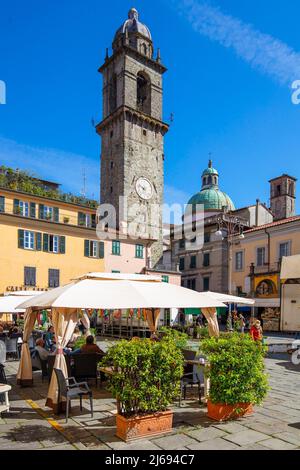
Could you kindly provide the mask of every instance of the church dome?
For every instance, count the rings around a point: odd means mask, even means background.
[[[204,204],[204,210],[212,210],[221,211],[225,206],[228,211],[236,210],[234,204],[231,198],[224,192],[220,190],[218,184],[219,174],[217,170],[213,168],[211,159],[209,162],[208,168],[203,171],[202,176],[202,188],[199,192],[192,196],[188,202],[188,205],[196,206],[198,204]]]
[[[126,31],[129,33],[138,33],[145,37],[149,40],[152,41],[152,39],[150,31],[148,27],[144,24],[139,21],[139,16],[138,11],[134,8],[133,8],[129,11],[128,16],[128,18],[123,24],[117,31],[115,35],[114,41],[121,35],[126,33]]]

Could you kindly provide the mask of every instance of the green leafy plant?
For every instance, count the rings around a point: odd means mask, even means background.
[[[178,348],[182,349],[186,348],[188,339],[188,335],[187,334],[172,328],[168,327],[161,327],[159,331],[160,334],[163,339],[173,339],[175,343]]]
[[[183,356],[171,335],[167,335],[162,340],[157,342],[149,339],[137,339],[130,341],[122,340],[110,348],[101,363],[103,365],[111,365],[114,373],[110,376],[108,388],[117,400],[118,406],[118,413],[126,417],[158,412],[166,410],[169,404],[178,397],[180,389],[180,379],[183,373]]]
[[[76,204],[92,208],[97,208],[98,202],[94,200],[86,198],[82,196],[77,196],[70,193],[64,193],[57,189],[45,188],[43,181],[26,171],[16,170],[2,165],[0,168],[0,187],[27,193],[34,195]]]
[[[201,327],[197,326],[196,329],[197,333],[197,337],[198,335],[200,339],[209,338],[209,332],[207,327]]]
[[[264,371],[264,357],[266,350],[265,346],[259,342],[253,341],[249,335],[233,333],[219,338],[213,337],[202,341],[200,347],[201,351],[208,358],[210,366],[207,371],[207,374],[210,379],[210,389],[209,396],[212,403],[222,403],[232,405],[239,403],[261,404],[269,389],[268,385],[267,376]]]

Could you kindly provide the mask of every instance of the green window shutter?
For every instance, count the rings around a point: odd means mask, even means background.
[[[59,239],[59,251],[61,254],[65,254],[66,250],[66,241],[65,236],[60,236]]]
[[[112,242],[112,254],[116,255],[120,255],[120,242],[119,240],[115,240],[113,241]]]
[[[99,258],[102,259],[104,258],[104,242],[99,242],[98,245],[98,250],[99,248],[98,254],[99,252]]]
[[[89,240],[84,240],[84,255],[85,257],[89,257]]]
[[[47,234],[43,234],[43,250],[44,252],[48,252],[49,250],[49,235]]]
[[[169,283],[169,276],[165,275],[162,275],[162,282]]]
[[[43,204],[39,204],[39,219],[44,219],[44,206]]]
[[[54,222],[59,222],[59,208],[55,207],[54,206],[53,211]]]
[[[78,212],[78,225],[85,225],[85,214],[81,212]]]
[[[138,258],[142,259],[144,254],[143,252],[144,250],[144,246],[140,244],[138,244],[134,247],[136,248],[135,253],[135,257]]]
[[[18,231],[18,247],[20,248],[24,248],[24,230],[20,229]]]
[[[30,216],[31,218],[35,218],[36,216],[36,204],[34,202],[30,202]]]
[[[0,196],[0,213],[3,212],[1,213],[5,212],[5,198],[4,196]]]
[[[36,249],[37,251],[41,251],[42,249],[42,234],[39,232],[38,231],[35,235],[35,243]]]
[[[18,199],[14,199],[13,204],[13,212],[14,214],[18,214],[20,212],[19,209],[19,201]]]

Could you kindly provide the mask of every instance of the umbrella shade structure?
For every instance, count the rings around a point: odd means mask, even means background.
[[[156,278],[145,275],[130,275],[115,277],[110,274],[103,275],[103,273],[97,277],[94,272],[65,286],[56,288],[50,291],[35,297],[20,304],[19,308],[25,309],[30,307],[36,310],[48,308],[94,309],[117,309],[140,308],[195,308],[226,307],[223,303],[214,296],[209,295],[171,284],[162,282]]]
[[[209,291],[204,293],[211,297],[215,298],[221,302],[228,304],[232,304],[249,305],[249,306],[254,305],[255,301],[255,300],[247,298],[225,294]]]
[[[211,323],[217,324],[216,317],[216,307],[225,307],[224,303],[214,297],[161,281],[159,277],[143,275],[100,273],[88,273],[65,286],[59,287],[30,299],[20,304],[17,308],[26,309],[24,332],[25,339],[30,336],[38,311],[45,309],[51,309],[57,349],[55,361],[55,366],[61,369],[65,375],[67,374],[66,363],[63,354],[63,350],[70,340],[77,322],[79,311],[83,309],[103,309],[112,310],[136,308],[141,309],[151,309],[147,314],[147,321],[152,332],[156,331],[159,313],[159,309],[195,307],[208,311],[211,318]],[[21,359],[17,379],[20,385],[32,384],[32,377],[31,358],[26,340],[22,347]],[[46,404],[56,410],[63,406],[58,391],[57,379],[52,374]]]

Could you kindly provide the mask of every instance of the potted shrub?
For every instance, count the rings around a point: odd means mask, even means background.
[[[165,336],[159,342],[148,339],[134,339],[130,341],[122,340],[110,348],[100,364],[112,366],[112,373],[109,377],[109,383],[108,388],[117,402],[117,414],[116,418],[117,436],[125,441],[162,434],[172,430],[173,412],[167,406],[179,396],[180,390],[180,379],[183,373],[183,356],[170,334]]]
[[[252,405],[261,403],[266,395],[268,390],[268,386],[267,377],[264,371],[264,363],[265,347],[262,343],[253,341],[249,335],[243,335],[235,333],[224,335],[219,338],[214,338],[204,339],[201,343],[201,352],[205,354],[209,362],[209,368],[207,368],[207,375],[210,380],[210,387],[208,401],[208,416],[213,419],[220,421],[237,418],[253,412]]]

